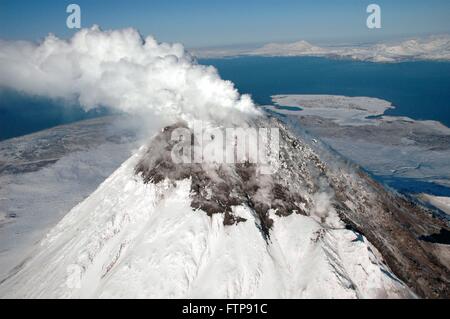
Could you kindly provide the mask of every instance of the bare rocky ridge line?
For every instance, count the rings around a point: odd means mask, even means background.
[[[224,225],[231,225],[246,221],[246,219],[234,214],[232,207],[244,204],[252,209],[260,223],[259,227],[266,240],[270,238],[269,231],[274,221],[269,217],[269,210],[274,210],[278,216],[286,216],[295,213],[307,215],[307,210],[300,204],[308,205],[308,201],[296,192],[292,192],[285,186],[271,176],[266,176],[265,181],[271,189],[264,190],[266,196],[261,200],[261,191],[260,176],[257,171],[257,164],[246,162],[242,163],[209,165],[196,163],[190,164],[177,164],[172,161],[171,153],[175,142],[170,140],[174,129],[181,127],[188,128],[185,124],[179,123],[167,127],[158,135],[154,139],[148,149],[146,155],[138,164],[135,171],[136,174],[142,174],[145,183],[158,183],[167,178],[173,181],[191,178],[191,207],[205,212],[209,215],[220,213],[224,214]],[[193,143],[197,143],[194,137],[192,139]]]
[[[332,184],[336,191],[336,197],[339,201],[345,203],[339,209],[341,218],[352,228],[364,235],[382,254],[392,271],[419,295],[428,298],[450,298],[450,278],[449,265],[444,263],[440,256],[440,252],[434,244],[421,239],[430,234],[439,233],[448,229],[448,225],[443,221],[434,217],[430,211],[400,195],[394,194],[388,191],[381,185],[376,182],[364,172],[358,172],[359,176],[366,181],[372,191],[371,198],[361,198],[363,204],[358,205],[357,211],[349,209],[345,204],[348,200],[353,203],[360,195],[357,189],[348,184],[336,181]],[[445,249],[449,249],[448,245]]]
[[[279,216],[288,216],[294,213],[315,217],[327,228],[345,227],[364,235],[380,252],[392,271],[421,297],[430,298],[449,298],[450,276],[449,266],[442,254],[449,251],[449,246],[422,240],[426,236],[449,230],[447,223],[434,217],[430,211],[397,194],[387,190],[359,169],[349,165],[327,150],[314,151],[304,140],[275,118],[260,118],[249,124],[258,127],[278,127],[280,131],[280,169],[274,174],[266,176],[258,176],[256,164],[247,163],[211,165],[193,164],[174,164],[170,155],[174,143],[170,141],[171,133],[177,127],[187,127],[181,123],[167,127],[151,141],[145,156],[139,161],[134,173],[141,175],[145,183],[158,183],[166,179],[173,181],[191,178],[191,206],[209,215],[223,213],[225,226],[247,221],[233,212],[233,207],[244,204],[251,208],[257,218],[261,232],[267,242],[270,243],[270,230],[273,224],[269,213],[274,212]],[[329,221],[329,216],[317,213],[317,207],[322,198],[316,198],[317,194],[329,194],[330,210],[334,210],[344,224],[339,225]]]

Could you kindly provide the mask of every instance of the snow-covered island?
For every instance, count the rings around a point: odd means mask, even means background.
[[[388,109],[393,107],[391,103],[382,99],[365,97],[353,97],[329,95],[273,95],[272,100],[276,106],[266,106],[266,109],[285,114],[298,115],[298,110],[287,109],[282,107],[300,108],[302,116],[310,115],[311,116],[319,116],[324,118],[331,119],[342,125],[358,125],[373,124],[372,120],[368,119],[369,116],[375,116],[382,115]]]

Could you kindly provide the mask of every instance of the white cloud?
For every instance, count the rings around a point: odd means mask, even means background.
[[[0,41],[0,85],[32,94],[48,96],[54,98],[77,99],[86,110],[103,104],[133,114],[148,111],[159,116],[180,117],[192,116],[197,118],[220,119],[227,117],[232,109],[252,113],[257,112],[249,95],[240,95],[231,82],[222,80],[215,68],[198,64],[185,50],[181,44],[158,43],[150,36],[144,39],[135,29],[104,31],[95,26],[89,29],[83,29],[76,33],[71,39],[66,41],[49,34],[42,43],[37,44],[23,41]]]

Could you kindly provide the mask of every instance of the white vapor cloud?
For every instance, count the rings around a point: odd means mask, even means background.
[[[130,28],[121,30],[103,31],[96,25],[91,28],[79,30],[70,40],[62,40],[53,35],[49,35],[40,43],[21,41],[0,41],[0,86],[6,87],[30,94],[46,96],[53,98],[75,99],[87,110],[100,105],[107,106],[132,114],[148,113],[161,116],[220,120],[226,118],[234,110],[252,114],[258,113],[249,95],[239,95],[232,82],[221,79],[216,69],[210,66],[199,65],[181,44],[158,43],[152,36],[144,38],[135,30]]]

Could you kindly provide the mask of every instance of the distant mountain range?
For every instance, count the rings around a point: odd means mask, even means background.
[[[389,42],[366,45],[322,47],[314,45],[306,41],[300,41],[289,43],[270,43],[256,49],[202,49],[194,50],[194,54],[198,57],[203,58],[226,57],[237,56],[317,56],[341,58],[375,62],[395,62],[409,60],[431,60],[446,61],[450,60],[450,35],[440,35],[423,38],[410,39],[400,42]]]

